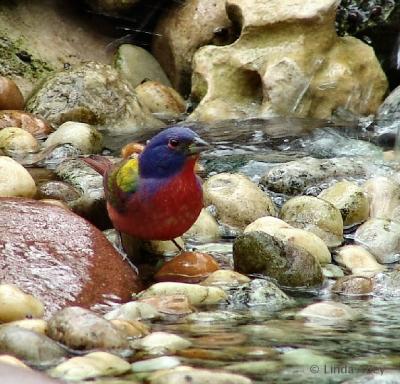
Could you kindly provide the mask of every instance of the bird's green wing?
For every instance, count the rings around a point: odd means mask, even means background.
[[[128,199],[137,191],[139,180],[139,167],[138,158],[125,160],[111,168],[106,176],[105,189],[106,200],[115,208],[119,210],[123,210]]]

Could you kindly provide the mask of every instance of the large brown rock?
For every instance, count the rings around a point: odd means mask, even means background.
[[[125,262],[99,230],[80,217],[62,208],[33,200],[20,198],[0,198],[0,281],[15,284],[25,291],[41,299],[46,307],[47,315],[65,306],[73,304],[89,308],[111,297],[117,300],[126,301],[130,298],[132,292],[138,292],[140,283],[136,274],[129,265]]]

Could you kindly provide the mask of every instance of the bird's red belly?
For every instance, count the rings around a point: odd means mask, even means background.
[[[149,198],[144,195],[139,193],[134,196],[127,209],[120,213],[108,204],[108,211],[111,219],[116,229],[120,231],[141,239],[148,240],[170,240],[180,236],[189,229],[196,220],[199,215],[203,205],[202,190],[196,177],[184,178],[186,177],[177,177],[161,188]]]

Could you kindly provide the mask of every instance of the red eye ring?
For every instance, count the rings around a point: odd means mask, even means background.
[[[172,149],[176,149],[178,147],[179,143],[179,141],[175,139],[170,139],[168,143],[168,147]]]

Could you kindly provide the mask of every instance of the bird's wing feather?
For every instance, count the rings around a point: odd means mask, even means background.
[[[105,192],[107,201],[115,208],[120,211],[124,210],[127,201],[137,190],[139,182],[139,166],[138,159],[134,158],[122,162],[111,168],[107,174],[105,180]]]

